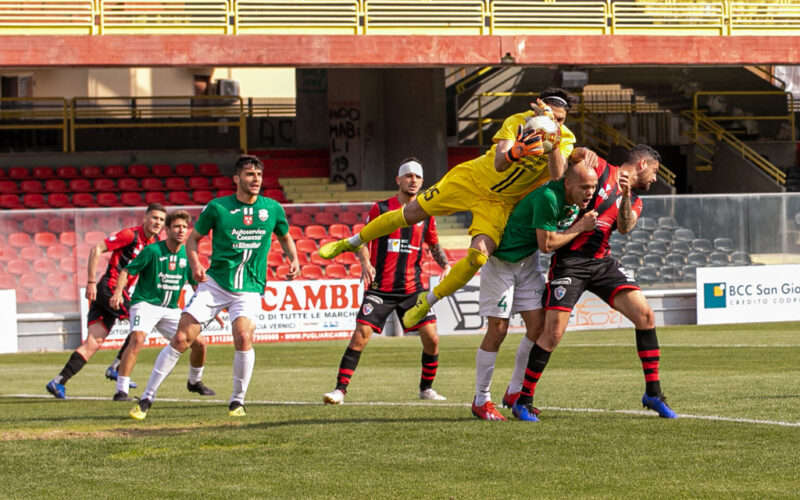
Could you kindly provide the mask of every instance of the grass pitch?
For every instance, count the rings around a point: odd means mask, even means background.
[[[164,384],[145,422],[135,422],[126,416],[133,403],[112,403],[113,385],[102,374],[115,353],[103,350],[67,386],[68,401],[59,401],[46,394],[44,386],[65,364],[69,353],[0,355],[0,498],[110,497],[181,498],[524,498],[734,498],[797,497],[800,457],[800,323],[660,328],[662,387],[680,418],[671,422],[642,409],[643,378],[631,330],[567,333],[537,387],[536,405],[543,410],[540,423],[478,421],[468,409],[474,390],[474,358],[479,336],[441,337],[440,370],[434,387],[449,399],[441,403],[417,400],[421,347],[418,338],[374,338],[363,355],[343,406],[322,406],[321,394],[333,389],[338,365],[346,341],[256,345],[256,370],[248,393],[247,416],[238,420],[227,417],[233,347],[210,346],[204,381],[220,395],[203,401],[185,390],[188,359],[183,359]],[[509,378],[519,335],[508,337],[498,358],[493,394],[498,404]],[[159,349],[143,350],[133,376],[142,388]]]

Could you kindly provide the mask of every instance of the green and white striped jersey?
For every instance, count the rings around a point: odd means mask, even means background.
[[[184,245],[175,253],[170,252],[165,241],[160,241],[143,248],[137,257],[131,260],[126,267],[129,274],[139,276],[130,305],[140,302],[146,302],[158,306],[173,308],[177,308],[180,293],[184,285],[191,277],[191,272]]]
[[[289,227],[284,210],[276,200],[259,196],[253,204],[245,204],[239,201],[235,195],[214,199],[208,203],[198,218],[193,230],[205,235],[212,231],[212,253],[211,262],[207,274],[215,280],[220,287],[232,292],[254,292],[263,294],[266,285],[267,259],[271,244],[272,232],[281,237],[288,232]]]

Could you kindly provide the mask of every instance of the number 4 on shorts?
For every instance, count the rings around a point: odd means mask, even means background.
[[[508,306],[506,302],[506,297],[505,295],[501,297],[501,298],[497,305],[497,306],[502,308],[504,312],[505,312]]]

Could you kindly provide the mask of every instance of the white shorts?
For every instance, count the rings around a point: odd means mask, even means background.
[[[183,312],[191,315],[202,325],[213,319],[222,309],[227,309],[232,324],[238,317],[245,317],[256,323],[257,315],[262,309],[262,300],[260,294],[253,292],[231,292],[221,287],[209,276],[207,281],[200,283],[188,304],[184,307]]]
[[[169,341],[176,333],[181,313],[180,309],[157,306],[146,302],[138,302],[130,307],[129,313],[131,333],[137,331],[143,332],[148,335],[152,332],[154,328],[164,337]]]
[[[495,257],[491,256],[486,264],[481,268],[479,310],[481,316],[488,317],[508,318],[512,315],[520,312],[537,310],[542,308],[542,298],[546,279],[539,262],[539,251],[515,263],[510,263]]]

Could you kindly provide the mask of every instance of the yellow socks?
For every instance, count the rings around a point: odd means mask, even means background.
[[[478,250],[470,247],[466,256],[453,265],[450,271],[444,279],[434,288],[433,292],[436,297],[440,299],[455,292],[464,286],[478,271],[487,261],[489,258]]]
[[[363,227],[359,234],[360,239],[362,243],[366,243],[387,235],[400,228],[408,226],[403,215],[403,209],[401,208],[384,213],[371,221],[367,225]]]

